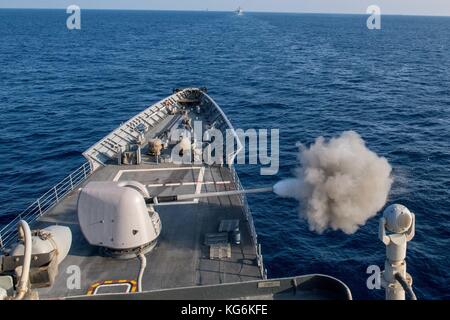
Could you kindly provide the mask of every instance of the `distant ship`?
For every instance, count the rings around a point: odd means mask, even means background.
[[[236,12],[237,15],[243,15],[244,12],[242,8],[240,7],[238,7],[235,12]]]

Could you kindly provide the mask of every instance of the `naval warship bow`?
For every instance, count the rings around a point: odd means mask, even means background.
[[[0,259],[0,299],[267,299],[351,299],[351,292],[344,283],[330,276],[315,274],[284,278],[268,279],[251,212],[246,199],[246,193],[271,191],[267,189],[244,190],[233,166],[234,159],[242,146],[232,125],[222,110],[203,88],[175,89],[173,94],[149,107],[120,126],[83,153],[87,162],[47,192],[0,230],[0,246],[3,254]],[[196,152],[196,148],[205,149],[211,141],[199,141],[179,133],[192,131],[194,121],[201,123],[201,132],[212,128],[235,135],[235,149],[215,163],[205,162]],[[178,156],[193,156],[190,163],[173,161],[174,147]]]

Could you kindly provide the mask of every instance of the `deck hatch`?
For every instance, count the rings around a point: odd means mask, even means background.
[[[222,232],[218,233],[209,233],[205,234],[205,245],[212,246],[210,245],[227,244],[229,241],[229,234],[226,232]]]
[[[87,292],[87,295],[105,294],[116,293],[128,293],[137,291],[137,282],[134,280],[106,280],[100,281],[95,283],[90,286]]]

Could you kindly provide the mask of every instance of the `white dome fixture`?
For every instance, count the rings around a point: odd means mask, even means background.
[[[113,257],[125,259],[134,258],[138,255],[148,252],[154,247],[161,230],[161,224],[159,216],[152,206],[147,207],[145,200],[149,195],[145,186],[135,181],[124,181],[120,182],[90,182],[80,192],[77,206],[79,223],[83,234],[89,244],[101,247],[104,253]]]

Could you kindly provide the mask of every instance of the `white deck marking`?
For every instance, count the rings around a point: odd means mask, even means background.
[[[149,184],[146,186],[150,188],[154,187],[158,187],[175,186],[189,186],[198,185],[199,183],[202,185],[211,185],[215,184],[220,185],[229,184],[232,182],[230,181],[216,181],[218,182],[210,181],[205,181],[203,182],[188,182],[172,183],[160,184],[162,183],[156,184]]]
[[[166,171],[185,170],[189,170],[200,169],[203,167],[178,167],[176,168],[163,168],[143,169],[131,169],[119,170],[115,177],[114,177],[113,181],[118,181],[122,175],[123,173],[130,172],[142,172],[161,171]]]
[[[123,173],[132,172],[141,172],[164,171],[187,170],[192,170],[199,169],[199,174],[196,182],[184,182],[164,183],[148,184],[147,187],[159,187],[188,186],[196,186],[195,194],[200,194],[201,192],[202,185],[217,184],[217,185],[222,184],[222,185],[231,183],[231,181],[216,181],[218,182],[210,181],[203,181],[205,171],[205,167],[179,167],[175,168],[163,168],[141,169],[131,169],[119,170],[115,177],[114,177],[113,181],[118,181]],[[172,202],[160,203],[156,205],[158,206],[172,205],[191,204],[198,203],[199,199],[197,198],[190,201]]]
[[[185,186],[192,186],[196,184],[196,182],[182,182],[182,185]],[[205,184],[208,182],[203,182]]]
[[[151,184],[147,185],[147,187],[161,187],[165,185],[163,184]]]
[[[196,189],[195,194],[200,194],[203,180],[204,177],[205,169],[203,166],[200,170],[197,181]],[[198,202],[198,198],[196,199],[193,200],[197,202]]]

